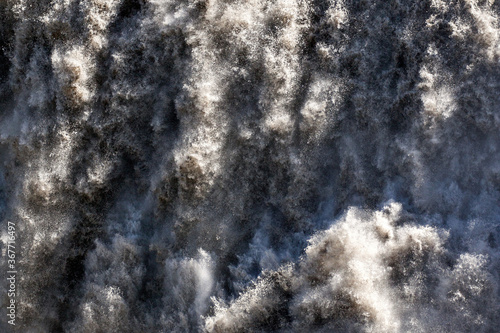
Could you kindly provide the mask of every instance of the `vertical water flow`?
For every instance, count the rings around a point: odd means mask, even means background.
[[[0,3],[0,160],[1,332],[28,332],[495,332],[500,325],[500,3],[490,0],[355,1],[351,0],[42,0],[6,0]],[[10,225],[16,228],[16,294],[9,297],[8,252]],[[16,299],[15,327],[8,322],[10,299]]]

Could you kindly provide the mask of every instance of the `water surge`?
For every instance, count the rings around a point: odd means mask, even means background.
[[[0,239],[3,252],[9,243],[8,222],[16,224],[17,295],[16,327],[8,324],[5,309],[8,305],[7,256],[1,256],[1,332],[354,332],[497,332],[500,322],[500,3],[493,0],[408,1],[334,0],[4,0],[0,2]]]

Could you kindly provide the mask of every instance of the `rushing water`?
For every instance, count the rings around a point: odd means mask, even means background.
[[[0,5],[0,210],[2,250],[8,245],[7,221],[14,223],[17,229],[17,332],[120,332],[499,332],[500,318],[500,2],[493,0],[344,0],[245,0],[1,0]],[[7,256],[1,257],[1,332],[15,331],[7,322]]]

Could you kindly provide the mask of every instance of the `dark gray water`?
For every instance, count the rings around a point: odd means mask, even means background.
[[[499,332],[500,313],[500,2],[490,1],[249,0],[245,1],[207,0],[1,0],[0,7],[0,210],[2,250],[8,246],[8,221],[16,225],[16,332],[377,332]],[[8,304],[7,256],[1,256],[1,332],[15,331],[5,315]]]

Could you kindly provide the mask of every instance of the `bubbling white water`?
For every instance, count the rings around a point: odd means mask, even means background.
[[[223,0],[7,0],[0,2],[0,221],[13,221],[18,229],[17,331],[30,332],[495,332],[500,325],[500,131],[500,5],[494,1],[459,0],[449,1],[254,0],[229,2]],[[3,227],[0,241],[4,250],[9,239]],[[1,332],[13,328],[0,320]],[[0,289],[8,290],[5,278]],[[5,310],[6,295],[0,301]],[[7,256],[0,259],[5,268]]]
[[[310,240],[304,256],[294,266],[286,265],[274,271],[265,271],[258,281],[228,306],[216,305],[215,315],[206,320],[206,329],[210,332],[230,332],[259,331],[271,322],[283,331],[350,331],[391,332],[466,331],[487,328],[487,322],[496,322],[498,315],[497,285],[494,277],[485,270],[487,259],[483,254],[465,253],[455,260],[445,248],[449,233],[435,227],[415,225],[408,220],[411,216],[403,216],[401,204],[391,203],[381,211],[372,212],[351,208],[342,219],[328,229],[313,236]],[[454,261],[452,265],[447,264],[450,259]],[[291,323],[286,320],[287,315],[291,319]]]

